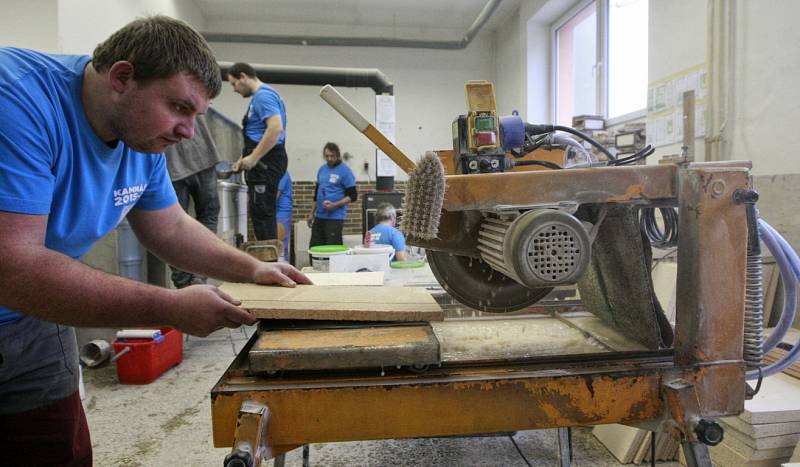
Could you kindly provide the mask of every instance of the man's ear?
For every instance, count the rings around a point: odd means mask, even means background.
[[[134,67],[129,61],[117,61],[109,68],[108,75],[111,86],[116,92],[121,93],[131,86],[133,83]]]

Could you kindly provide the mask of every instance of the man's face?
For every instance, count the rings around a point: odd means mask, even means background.
[[[333,167],[339,160],[335,152],[325,149],[323,150],[323,155],[326,162],[329,167]]]
[[[234,91],[242,96],[242,97],[247,98],[252,96],[252,92],[246,80],[247,78],[243,74],[238,78],[233,76],[229,74],[227,78],[229,82],[232,86]]]
[[[199,113],[204,113],[210,104],[206,89],[195,78],[185,73],[179,73],[169,78],[156,80],[143,84],[132,82],[130,88],[121,93],[115,107],[112,123],[115,135],[129,146],[140,152],[155,153],[163,152],[165,148],[184,139],[192,139],[194,130],[195,116]]]

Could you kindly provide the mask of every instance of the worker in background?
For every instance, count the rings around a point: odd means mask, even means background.
[[[408,254],[406,251],[406,245],[405,238],[402,232],[395,227],[396,223],[396,209],[390,203],[382,203],[377,207],[376,214],[376,224],[373,228],[369,230],[364,242],[368,247],[372,244],[376,244],[391,245],[395,252],[392,261],[404,261],[408,259]]]
[[[217,149],[203,115],[198,115],[195,120],[195,135],[190,139],[185,139],[178,143],[165,149],[165,153],[168,171],[179,203],[185,212],[189,212],[190,203],[194,203],[195,219],[216,235],[220,207],[215,166],[220,159]],[[177,288],[183,288],[193,284],[205,284],[207,278],[170,266],[173,285]]]
[[[344,222],[347,214],[347,205],[357,200],[356,180],[350,168],[343,163],[339,147],[335,143],[327,142],[323,149],[323,155],[325,162],[318,171],[316,181],[314,198],[315,202],[307,218],[308,224],[312,229],[309,247],[320,245],[339,245],[343,244],[342,234]]]
[[[233,166],[233,172],[246,171],[245,178],[248,188],[248,205],[256,239],[261,240],[277,239],[276,197],[279,182],[288,167],[288,157],[285,149],[286,127],[287,123],[285,103],[275,89],[259,80],[253,67],[245,63],[236,63],[229,68],[227,78],[235,92],[246,98],[251,98],[247,111],[242,121],[244,143],[242,155]]]
[[[292,181],[289,172],[286,171],[278,184],[277,203],[277,222],[284,227],[284,238],[283,243],[284,249],[284,253],[282,260],[286,261],[291,257],[289,249],[291,232],[293,205],[293,198]]]
[[[199,33],[181,21],[160,15],[131,22],[97,46],[92,56],[46,54],[25,49],[0,48],[0,258],[0,428],[0,464],[92,466],[92,446],[78,390],[78,352],[73,326],[130,328],[171,326],[191,335],[204,336],[220,328],[254,324],[255,320],[237,301],[212,285],[196,285],[180,289],[162,288],[101,272],[81,263],[79,258],[126,217],[145,248],[182,270],[227,281],[293,286],[310,280],[287,263],[264,263],[230,246],[184,212],[177,202],[162,153],[168,146],[193,137],[196,114],[203,113],[221,88],[220,72],[210,47]]]

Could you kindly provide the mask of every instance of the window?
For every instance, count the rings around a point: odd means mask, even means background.
[[[602,115],[607,119],[619,121],[637,117],[645,111],[647,95],[648,0],[594,0],[581,2],[553,25],[554,110],[556,123],[563,125],[571,125],[572,117],[578,115]]]

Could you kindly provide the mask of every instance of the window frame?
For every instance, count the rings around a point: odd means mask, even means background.
[[[641,109],[609,119],[608,117],[609,101],[608,69],[606,65],[609,52],[609,8],[610,0],[581,0],[574,5],[557,19],[551,26],[550,34],[551,50],[551,115],[554,122],[558,122],[558,71],[559,67],[558,54],[558,30],[585,8],[594,3],[596,14],[596,45],[595,70],[596,101],[595,106],[596,114],[603,116],[606,122],[606,127],[617,125],[642,118],[647,115],[646,103]]]

